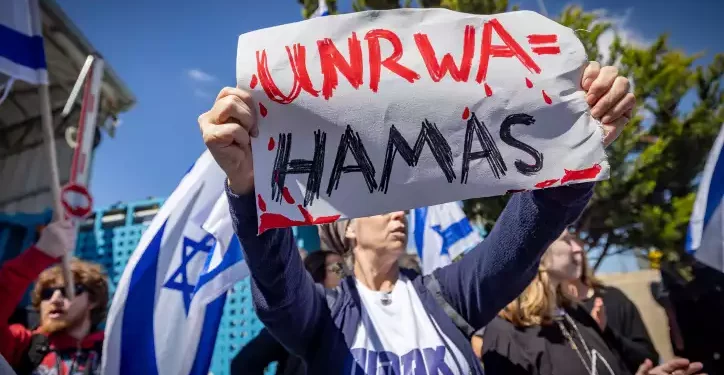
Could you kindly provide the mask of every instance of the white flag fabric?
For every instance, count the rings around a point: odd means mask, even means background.
[[[451,260],[470,249],[482,241],[480,234],[473,228],[458,202],[452,202],[439,205],[414,209],[411,213],[411,231],[413,235],[416,249],[421,261],[423,273],[428,274],[440,267],[450,264]]]
[[[48,77],[42,35],[42,19],[38,0],[5,0],[0,2],[0,73],[9,76],[11,80],[19,79],[32,84],[48,84]],[[9,83],[6,88],[10,87]]]
[[[102,373],[106,375],[164,374],[183,375],[207,375],[228,289],[248,275],[240,244],[233,232],[227,199],[224,192],[224,174],[207,151],[200,157],[165,203],[144,234],[124,271],[115,293],[106,324]]]
[[[710,153],[702,175],[687,234],[686,245],[688,251],[695,251],[695,257],[701,262],[720,271],[724,272],[724,206],[723,202],[724,196],[724,153],[722,149],[724,145],[724,125],[723,125]]]

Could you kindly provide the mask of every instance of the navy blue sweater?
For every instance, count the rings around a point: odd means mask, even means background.
[[[309,374],[365,374],[364,369],[357,366],[350,351],[361,317],[359,297],[352,278],[343,279],[337,300],[330,310],[323,289],[315,283],[305,270],[290,229],[271,229],[258,236],[254,193],[238,196],[227,187],[230,210],[236,234],[240,240],[251,275],[251,289],[256,313],[268,329],[289,351],[306,360]],[[473,328],[482,328],[505,306],[522,292],[536,274],[541,255],[563,230],[579,216],[592,194],[593,182],[576,185],[514,194],[487,238],[460,261],[434,271],[445,299]],[[427,313],[465,356],[473,373],[482,374],[482,368],[475,357],[468,340],[436,302],[424,285],[420,276],[412,280]],[[418,367],[414,374],[425,374],[424,368]]]

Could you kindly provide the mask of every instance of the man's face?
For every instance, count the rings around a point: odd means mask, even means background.
[[[54,285],[43,288],[41,292],[41,296],[42,300],[40,304],[41,325],[47,333],[51,333],[74,328],[86,322],[90,323],[90,312],[96,305],[89,300],[88,294],[82,285],[77,283],[75,297],[71,300],[65,297],[64,287],[61,285]]]

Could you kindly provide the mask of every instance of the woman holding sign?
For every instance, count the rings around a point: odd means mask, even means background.
[[[357,259],[366,259],[354,266],[354,277],[347,277],[337,289],[328,292],[316,285],[303,266],[290,229],[270,229],[257,236],[256,201],[250,139],[259,135],[254,103],[249,92],[236,88],[224,88],[219,94],[213,107],[198,119],[205,143],[217,162],[227,175],[227,192],[235,230],[242,244],[252,278],[252,292],[258,316],[281,343],[295,354],[306,360],[309,374],[377,374],[379,369],[398,374],[483,374],[482,369],[471,348],[468,340],[458,327],[475,330],[484,326],[505,306],[522,292],[536,274],[541,255],[566,227],[578,217],[592,195],[593,182],[514,194],[487,238],[460,261],[435,271],[430,277],[419,277],[411,273],[401,273],[396,260],[405,253],[407,237],[404,211],[354,220],[337,232],[340,240],[346,242]],[[626,78],[619,77],[616,68],[592,63],[584,71],[581,84],[593,117],[605,120],[605,145],[611,144],[629,120],[635,101]]]

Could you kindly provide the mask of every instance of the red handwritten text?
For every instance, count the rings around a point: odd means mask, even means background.
[[[321,92],[324,99],[329,100],[339,85],[339,75],[343,75],[353,88],[358,89],[364,84],[364,65],[361,40],[355,32],[347,40],[347,53],[341,52],[329,37],[317,41],[317,46],[322,76],[321,90],[316,89],[308,73],[306,58],[306,47],[298,43],[285,47],[292,76],[288,92],[285,92],[276,84],[268,65],[268,57],[266,49],[256,51],[256,63],[257,73],[253,75],[250,85],[253,88],[259,83],[270,100],[282,104],[288,104],[296,100],[303,91],[315,97]],[[401,62],[405,49],[400,37],[394,31],[385,29],[372,29],[363,36],[366,42],[369,68],[369,89],[373,92],[378,92],[384,69],[389,73],[411,83],[421,79],[420,74]],[[462,52],[457,61],[451,52],[439,56],[428,35],[424,33],[417,33],[412,36],[419,55],[427,70],[430,79],[434,82],[439,82],[448,76],[455,82],[468,82],[476,52],[476,27],[467,24],[462,32]],[[527,51],[512,36],[497,19],[491,19],[483,24],[475,82],[483,85],[487,79],[491,58],[515,58],[529,73],[540,74],[541,68]],[[534,54],[545,55],[560,53],[560,47],[556,44],[559,36],[552,34],[533,34],[526,37]],[[484,87],[487,96],[492,96],[493,90],[486,83]],[[493,44],[494,33],[503,44]],[[383,42],[386,51],[390,51],[387,56],[382,56]],[[533,82],[526,78],[526,84],[530,89]]]
[[[333,94],[333,90],[337,87],[338,81],[337,74],[337,70],[345,76],[352,86],[356,89],[363,83],[363,74],[362,53],[360,43],[355,32],[348,40],[348,46],[350,53],[350,58],[348,63],[336,47],[331,39],[326,39],[318,41],[318,46],[323,77],[322,93],[325,99],[329,99]]]
[[[384,67],[394,73],[411,83],[416,80],[420,79],[420,75],[408,68],[402,65],[398,62],[401,58],[403,53],[403,46],[398,36],[393,31],[382,29],[376,29],[368,32],[364,38],[368,41],[369,51],[370,79],[370,89],[374,92],[378,91],[381,74],[381,67]],[[393,50],[392,54],[383,60],[381,57],[380,39],[384,39],[392,44]]]
[[[515,40],[503,27],[496,19],[492,19],[484,24],[482,45],[480,62],[476,80],[479,84],[486,80],[490,59],[492,57],[500,57],[504,58],[515,57],[532,73],[540,74],[541,69],[532,58]],[[494,30],[505,45],[492,45],[492,34]]]
[[[456,66],[453,58],[449,53],[444,55],[441,62],[438,62],[433,46],[431,44],[427,35],[422,33],[415,34],[414,39],[432,80],[438,83],[448,71],[453,80],[457,82],[463,81],[467,83],[469,76],[473,57],[475,49],[475,30],[474,26],[469,25],[465,27],[464,36],[463,52],[461,60],[460,67]]]

